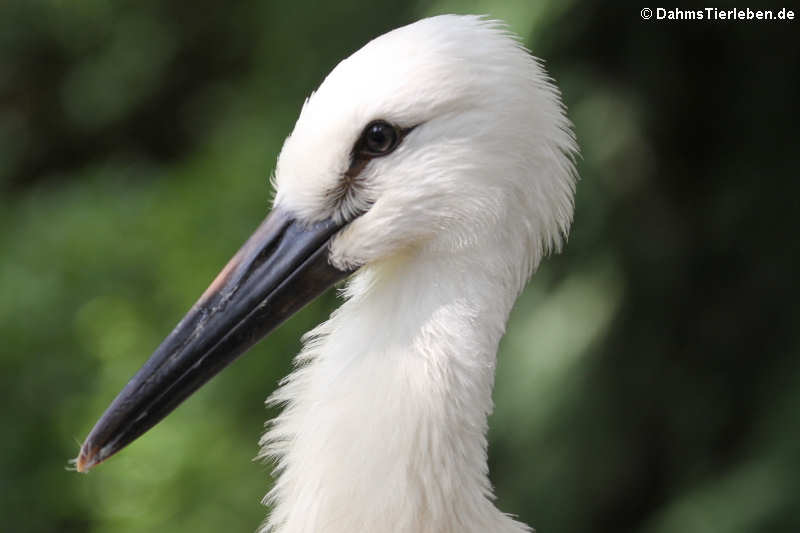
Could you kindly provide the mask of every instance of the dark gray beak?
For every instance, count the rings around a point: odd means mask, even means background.
[[[216,278],[198,301],[114,400],[96,424],[82,446],[76,464],[78,471],[85,472],[123,448],[156,424],[201,386],[306,304],[352,272],[339,270],[328,263],[330,241],[341,226],[329,220],[305,227],[284,211],[276,207]]]

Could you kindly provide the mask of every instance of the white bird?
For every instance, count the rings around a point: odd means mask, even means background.
[[[571,224],[576,174],[573,163],[577,148],[559,93],[543,68],[500,23],[479,17],[446,15],[422,20],[378,37],[338,65],[306,102],[279,156],[274,182],[277,191],[272,212],[98,421],[81,449],[76,468],[85,472],[145,432],[218,371],[323,290],[350,275],[341,307],[307,336],[293,372],[267,402],[285,406],[261,440],[262,456],[275,459],[277,479],[265,500],[273,508],[261,531],[279,533],[324,532],[418,533],[521,532],[530,529],[495,508],[487,467],[487,417],[491,411],[496,354],[512,305],[544,255],[560,249]]]

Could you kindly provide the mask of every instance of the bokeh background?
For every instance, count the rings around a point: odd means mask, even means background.
[[[646,4],[522,0],[274,2],[159,0],[5,1],[0,6],[0,530],[11,532],[253,532],[267,511],[258,502],[269,486],[268,466],[251,462],[267,411],[261,402],[288,371],[302,332],[326,317],[337,302],[332,292],[303,311],[124,452],[86,477],[65,468],[97,417],[262,218],[269,206],[268,175],[304,99],[336,63],[376,35],[424,16],[443,12],[484,13],[507,20],[559,82],[582,148],[576,215],[570,242],[562,255],[547,260],[517,304],[500,355],[491,428],[490,465],[500,507],[544,532],[738,533],[800,531],[800,329],[798,263],[800,42],[797,22],[645,22],[638,13]]]

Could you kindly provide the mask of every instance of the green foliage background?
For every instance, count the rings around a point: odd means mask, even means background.
[[[560,83],[582,148],[575,225],[565,253],[546,262],[516,306],[499,359],[489,460],[501,507],[544,532],[633,531],[645,533],[800,531],[800,371],[797,267],[798,247],[797,98],[800,75],[797,23],[703,23],[642,21],[637,5],[545,1],[323,2],[12,0],[0,3],[0,423],[0,514],[5,532],[254,531],[266,511],[258,502],[269,486],[268,466],[251,462],[267,411],[261,402],[288,371],[302,332],[326,317],[337,302],[331,293],[304,310],[131,447],[86,477],[64,468],[97,417],[262,218],[269,207],[268,175],[303,100],[337,62],[380,33],[427,15],[446,12],[485,13],[507,20]]]

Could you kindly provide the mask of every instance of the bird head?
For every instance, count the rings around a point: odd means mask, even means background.
[[[423,20],[378,37],[338,65],[305,104],[294,129],[282,148],[275,175],[276,206],[307,222],[330,219],[344,226],[331,243],[331,263],[349,269],[390,257],[402,250],[421,248],[448,252],[501,234],[524,244],[531,266],[547,250],[559,247],[571,221],[575,177],[571,157],[577,148],[556,89],[537,60],[497,22],[476,17],[446,15]]]
[[[575,176],[572,158],[577,148],[558,93],[541,66],[500,24],[479,17],[447,15],[426,19],[378,37],[338,65],[306,101],[295,126],[280,152],[274,178],[276,193],[273,210],[162,344],[107,409],[86,439],[76,463],[82,472],[111,456],[162,419],[195,390],[314,297],[358,269],[413,252],[442,254],[467,253],[483,242],[501,243],[518,264],[519,278],[526,278],[546,251],[559,247],[571,222]]]

